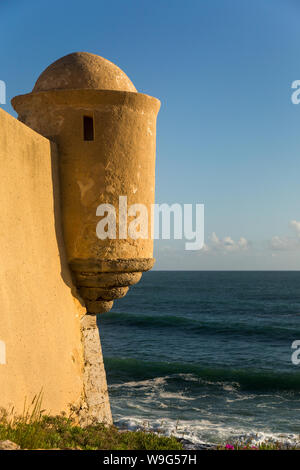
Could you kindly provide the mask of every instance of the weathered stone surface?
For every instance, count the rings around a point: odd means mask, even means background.
[[[87,312],[90,314],[98,314],[105,313],[111,310],[111,309],[113,305],[113,301],[92,301],[86,300],[86,304]]]
[[[80,295],[87,300],[93,301],[98,300],[104,300],[108,301],[116,299],[119,299],[125,296],[128,291],[128,287],[124,287],[100,288],[101,287],[95,288],[81,287],[79,290]]]
[[[152,268],[155,260],[153,258],[149,259],[140,259],[99,260],[75,260],[70,263],[70,266],[73,271],[76,285],[78,286],[80,295],[85,301],[89,313],[105,313],[107,311],[107,304],[99,305],[91,305],[91,301],[109,301],[121,298],[127,294],[129,286],[136,284],[140,280],[142,273],[137,271],[146,271]]]
[[[107,59],[94,54],[83,52],[75,52],[61,58],[53,63],[41,74],[36,83],[33,90],[35,92],[46,91],[54,89],[87,89],[87,88],[107,90],[124,90],[132,92],[136,92],[136,88],[124,72],[118,67]]]
[[[136,258],[134,259],[107,259],[109,260],[101,259],[73,260],[69,263],[71,268],[73,272],[106,273],[121,273],[144,272],[150,270],[153,266],[155,262],[155,258]]]
[[[0,441],[0,450],[19,450],[22,448],[19,445],[9,440],[2,440],[4,441]]]
[[[95,421],[102,422],[108,424],[112,424],[112,419],[108,394],[104,365],[99,335],[99,331],[97,325],[96,315],[87,315],[81,320],[82,328],[82,336],[84,351],[84,381],[85,403],[81,410],[80,415],[81,424],[87,425]]]
[[[127,287],[135,284],[141,280],[142,273],[86,273],[78,273],[75,277],[76,286],[81,287]]]

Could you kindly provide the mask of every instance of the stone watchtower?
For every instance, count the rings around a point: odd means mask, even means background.
[[[125,296],[129,286],[139,281],[142,274],[153,266],[153,245],[150,223],[142,237],[128,237],[127,224],[132,222],[123,207],[146,207],[149,215],[154,201],[156,120],[160,104],[157,99],[138,93],[129,78],[114,64],[96,55],[87,53],[73,53],[54,62],[39,77],[31,93],[14,97],[11,103],[18,114],[18,121],[0,108],[0,195],[1,203],[0,224],[6,229],[0,231],[0,311],[0,407],[13,406],[17,413],[23,411],[25,396],[30,400],[43,389],[43,408],[54,413],[76,409],[82,422],[89,422],[90,418],[108,423],[112,422],[96,314],[111,310],[113,300]],[[105,216],[98,208],[104,204],[115,209],[116,237],[99,236],[97,228]]]
[[[143,272],[151,269],[154,263],[153,254],[153,243],[149,229],[147,238],[130,239],[123,233],[114,239],[99,240],[96,233],[96,227],[100,217],[95,214],[100,204],[112,204],[116,209],[117,221],[119,221],[119,196],[127,196],[127,205],[144,203],[150,213],[154,201],[155,167],[156,119],[160,104],[157,99],[137,92],[133,84],[124,72],[108,60],[90,53],[73,53],[54,62],[39,77],[31,93],[15,97],[11,102],[18,113],[18,119],[37,132],[57,144],[59,164],[63,231],[67,258],[76,285],[89,313],[102,313],[110,310],[114,299],[123,297],[130,286],[138,282]]]

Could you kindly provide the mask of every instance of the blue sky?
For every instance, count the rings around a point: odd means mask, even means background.
[[[298,0],[155,0],[151,2],[143,0],[114,1],[42,0],[9,0],[0,3],[1,22],[0,79],[7,83],[7,99],[30,90],[41,71],[58,58],[76,50],[97,53],[117,64],[128,74],[139,91],[158,97],[162,103],[158,123],[156,202],[205,203],[205,250],[198,252],[186,252],[181,241],[156,241],[157,269],[300,269],[300,205],[300,106],[291,103],[291,83],[300,78],[300,5]],[[12,108],[8,104],[1,107],[12,114]]]

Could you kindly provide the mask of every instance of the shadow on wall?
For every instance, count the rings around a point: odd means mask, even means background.
[[[84,301],[82,299],[79,295],[73,281],[72,274],[68,265],[63,234],[62,221],[61,208],[60,185],[58,154],[57,145],[53,142],[50,141],[51,165],[52,178],[53,186],[53,205],[54,215],[55,231],[60,260],[61,270],[60,274],[64,282],[71,290],[72,295],[77,298],[81,305],[85,307]]]

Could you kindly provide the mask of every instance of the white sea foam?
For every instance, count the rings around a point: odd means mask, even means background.
[[[287,418],[279,414],[278,419],[272,419],[273,411],[287,405],[284,401],[289,401],[289,395],[264,393],[260,394],[242,391],[237,383],[222,381],[214,382],[196,377],[191,374],[172,374],[168,376],[110,385],[110,391],[117,395],[111,399],[114,420],[116,425],[128,429],[146,429],[187,440],[196,447],[208,444],[242,443],[249,442],[255,445],[263,441],[279,442],[288,446],[296,446],[299,441],[299,436],[294,434],[271,432],[275,429],[289,429],[286,423]],[[192,390],[183,380],[197,382],[201,385]],[[177,391],[175,380],[179,375],[182,380]]]
[[[194,397],[190,397],[186,396],[187,395],[182,392],[173,393],[171,392],[161,392],[160,395],[161,398],[168,399],[172,399],[190,401],[194,401],[195,399]]]
[[[119,427],[123,427],[132,430],[142,429],[151,430],[155,432],[159,432],[167,436],[173,435],[178,438],[183,438],[192,443],[196,447],[202,445],[207,445],[231,443],[236,443],[257,445],[260,443],[268,441],[274,443],[279,442],[287,447],[299,445],[299,437],[297,434],[277,433],[257,431],[253,429],[246,430],[243,428],[226,426],[222,423],[218,423],[206,419],[189,421],[185,420],[177,421],[168,418],[164,419],[143,419],[135,417],[123,417],[119,416],[115,416],[115,424]]]
[[[113,384],[108,387],[112,390],[113,390],[121,388],[137,388],[135,387],[142,388],[147,388],[155,386],[162,385],[166,382],[169,377],[167,376],[163,376],[165,377],[158,377],[151,379],[144,380],[138,381],[131,381],[117,384]]]

